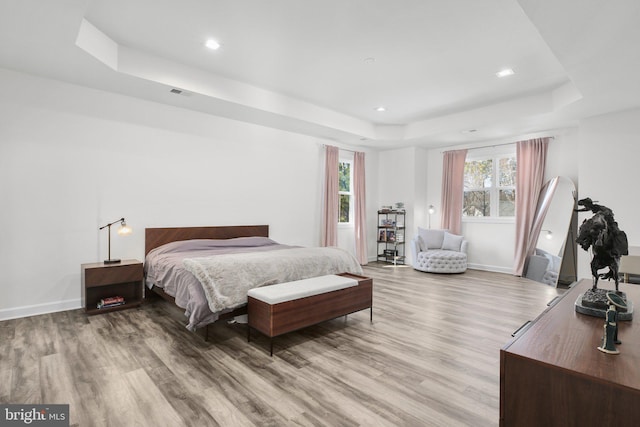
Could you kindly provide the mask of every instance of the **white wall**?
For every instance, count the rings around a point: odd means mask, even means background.
[[[513,272],[513,263],[515,240],[515,222],[481,222],[463,221],[462,228],[462,233],[469,242],[468,251],[468,261],[471,268],[509,273]],[[547,163],[545,173],[546,180],[558,175],[564,175],[576,180],[578,175],[578,164],[576,154],[578,140],[575,128],[558,132],[549,145]],[[429,150],[427,173],[427,204],[433,204],[437,211],[432,215],[431,222],[433,228],[439,228],[441,223],[441,192],[443,152],[447,150],[441,149]],[[482,144],[486,146],[504,144],[505,140]],[[448,149],[469,148],[468,146],[446,148]],[[527,136],[520,139],[531,139]]]
[[[415,234],[418,226],[426,227],[424,224],[427,204],[426,199],[427,189],[426,170],[425,165],[428,160],[428,151],[422,148],[414,147],[401,148],[403,149],[381,151],[378,155],[378,171],[377,178],[378,198],[379,205],[371,212],[375,213],[383,205],[395,206],[396,202],[404,202],[406,211],[405,236],[405,256],[407,256],[407,263],[411,263],[412,257],[409,243]]]
[[[564,130],[558,132],[553,140],[549,143],[547,157],[545,172],[545,182],[556,176],[565,176],[571,179],[577,187],[579,180],[579,163],[577,154],[581,146],[578,128],[573,128]]]
[[[320,206],[322,186],[322,144],[331,142],[308,137],[30,76],[0,69],[0,115],[2,122],[0,129],[0,223],[3,229],[0,245],[0,263],[2,294],[0,301],[0,319],[80,307],[80,263],[101,261],[107,257],[107,233],[97,231],[100,226],[124,216],[135,233],[122,238],[112,231],[112,257],[144,259],[144,227],[256,224],[269,224],[272,238],[283,243],[308,246],[318,245],[320,241]]]
[[[413,227],[409,230],[407,242],[415,236],[418,227],[427,228],[429,221],[428,206],[434,203],[428,199],[428,169],[426,166],[429,162],[429,150],[422,148],[416,148],[414,155],[414,206],[411,225]]]
[[[600,116],[580,122],[580,144],[578,155],[580,163],[579,176],[579,198],[589,197],[612,209],[619,226],[626,233],[630,246],[640,246],[640,223],[638,219],[640,204],[637,187],[638,179],[638,161],[640,157],[640,109]],[[589,254],[578,247],[578,277],[583,278],[591,278],[589,266],[590,258]],[[591,213],[580,213],[578,223],[591,216]]]

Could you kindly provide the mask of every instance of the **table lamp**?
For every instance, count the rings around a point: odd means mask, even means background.
[[[112,264],[121,262],[121,259],[112,259],[110,253],[110,246],[111,226],[119,222],[120,223],[120,227],[117,232],[120,235],[128,235],[132,233],[132,229],[126,224],[125,218],[122,218],[99,228],[99,230],[106,228],[108,228],[108,259],[104,260],[104,264]]]

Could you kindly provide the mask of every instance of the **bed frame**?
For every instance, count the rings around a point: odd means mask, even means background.
[[[269,225],[248,225],[244,226],[222,226],[200,227],[181,227],[159,228],[145,228],[145,256],[152,250],[162,245],[176,241],[199,239],[227,239],[241,237],[250,237],[254,236],[263,237],[269,237]],[[247,313],[247,307],[243,306],[235,310],[220,315],[218,320],[222,320],[232,318],[239,315]],[[175,298],[165,293],[163,289],[155,286],[151,290],[156,294],[175,305]],[[205,341],[208,341],[209,329],[207,324],[205,334]]]
[[[183,227],[161,228],[145,228],[145,256],[153,249],[170,242],[185,240],[202,239],[227,239],[239,237],[250,237],[254,236],[265,237],[269,237],[269,225],[248,225],[244,226],[222,226],[200,227]]]

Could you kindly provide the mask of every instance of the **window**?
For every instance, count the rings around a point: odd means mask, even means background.
[[[353,195],[352,190],[352,165],[351,161],[341,160],[340,159],[339,166],[339,223],[350,223],[353,216],[352,211],[353,207],[352,200]]]
[[[490,156],[471,158],[465,162],[464,183],[463,217],[515,217],[515,194],[516,158],[514,154],[505,154],[507,155]]]

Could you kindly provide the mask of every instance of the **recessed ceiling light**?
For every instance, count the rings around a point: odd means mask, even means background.
[[[513,69],[509,68],[506,68],[496,73],[496,75],[500,78],[501,78],[513,75],[514,73]]]
[[[375,111],[380,112],[385,112],[386,110],[387,109],[383,106],[378,106],[380,107],[375,108]]]
[[[366,59],[365,57],[363,61],[368,64],[371,64],[375,62],[375,58],[373,57],[367,57]]]
[[[210,39],[206,41],[205,46],[210,49],[215,50],[219,49],[220,48],[220,44],[216,41],[212,39]]]

